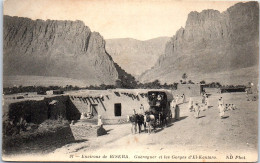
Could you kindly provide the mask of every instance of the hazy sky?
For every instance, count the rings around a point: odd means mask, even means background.
[[[182,26],[185,27],[185,23],[189,12],[194,11],[201,11],[205,9],[215,9],[220,11],[224,11],[229,7],[238,2],[232,1],[227,2],[225,1],[212,2],[214,1],[197,1],[165,0],[6,0],[4,3],[4,15],[27,17],[34,19],[40,19],[47,20],[45,19],[62,20],[81,20],[93,31],[99,32],[105,39],[114,38],[124,38],[128,37],[143,40],[149,39],[162,36],[173,36],[178,29]]]

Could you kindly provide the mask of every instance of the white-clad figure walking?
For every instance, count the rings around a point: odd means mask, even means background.
[[[225,108],[223,104],[220,104],[219,107],[219,114],[221,118],[224,118],[225,110]]]
[[[175,108],[176,104],[177,103],[173,100],[170,104],[170,106],[171,108]]]
[[[182,96],[183,100],[182,98],[182,103],[185,103],[186,100],[185,95],[184,93]]]
[[[220,97],[221,104],[224,106],[224,101],[222,97]]]
[[[197,120],[199,117],[200,111],[200,107],[197,102],[194,107],[195,113],[194,114]]]
[[[175,113],[176,103],[174,100],[172,102],[171,100],[170,107],[172,115],[173,117],[173,113],[175,117]]]
[[[222,97],[220,97],[218,101],[218,106],[222,105],[220,104],[224,105],[224,102]]]
[[[179,100],[179,96],[177,94],[176,96],[176,99],[175,100],[177,106]]]
[[[98,126],[102,126],[103,124],[102,120],[102,116],[100,115],[98,115]]]
[[[209,104],[209,100],[208,96],[206,96],[205,101],[206,109],[208,109],[210,105]]]

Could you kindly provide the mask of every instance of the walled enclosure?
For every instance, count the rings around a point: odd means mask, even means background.
[[[204,88],[206,93],[211,94],[215,94],[220,93],[220,89],[218,88]]]
[[[80,118],[80,113],[75,106],[70,100],[68,96],[51,96],[53,97],[48,97],[44,98],[41,100],[28,100],[24,99],[24,100],[13,102],[5,102],[3,108],[4,108],[3,113],[3,119],[6,120],[12,121],[14,123],[18,123],[22,117],[28,123],[32,123],[39,124],[46,120],[47,119],[57,119],[60,117],[70,120],[75,120]]]
[[[30,152],[31,148],[35,152],[43,152],[53,150],[57,148],[75,140],[69,124],[65,121],[56,120],[60,118],[65,119],[80,119],[80,112],[76,108],[70,101],[68,96],[51,96],[53,97],[38,98],[16,100],[11,100],[5,99],[3,107],[3,142],[2,146],[4,154],[23,153]]]

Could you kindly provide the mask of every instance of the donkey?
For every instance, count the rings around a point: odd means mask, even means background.
[[[133,133],[134,135],[137,131],[137,114],[136,114],[129,116],[128,114],[127,118],[127,122],[129,122],[130,121],[132,125],[131,128],[132,135]]]
[[[137,124],[138,126],[138,132],[141,133],[142,124],[143,126],[144,124],[144,129],[146,132],[146,127],[145,116],[143,115],[134,114],[130,116],[127,116],[127,120],[128,122],[130,121],[132,125],[131,128],[132,135],[133,133],[134,135],[137,131]]]
[[[139,128],[139,133],[141,133],[141,130],[143,124],[144,126],[144,131],[146,131],[146,127],[145,116],[140,114],[137,114],[136,118],[137,117],[138,130]]]
[[[159,120],[161,127],[165,126],[166,128],[169,122],[170,124],[171,118],[171,114],[172,114],[170,109],[163,109],[162,112],[159,113]]]
[[[151,128],[152,126],[155,132],[156,123],[156,119],[154,115],[152,114],[150,113],[152,112],[145,112],[144,120],[147,124],[148,130],[149,135],[151,132]]]

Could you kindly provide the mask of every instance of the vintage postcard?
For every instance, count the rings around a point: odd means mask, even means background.
[[[258,98],[259,58],[259,5],[257,1],[221,1],[137,0],[4,0],[3,5],[3,52],[2,159],[6,161],[77,161],[88,162],[92,161],[105,162],[109,161],[116,162],[254,162],[258,160]]]

